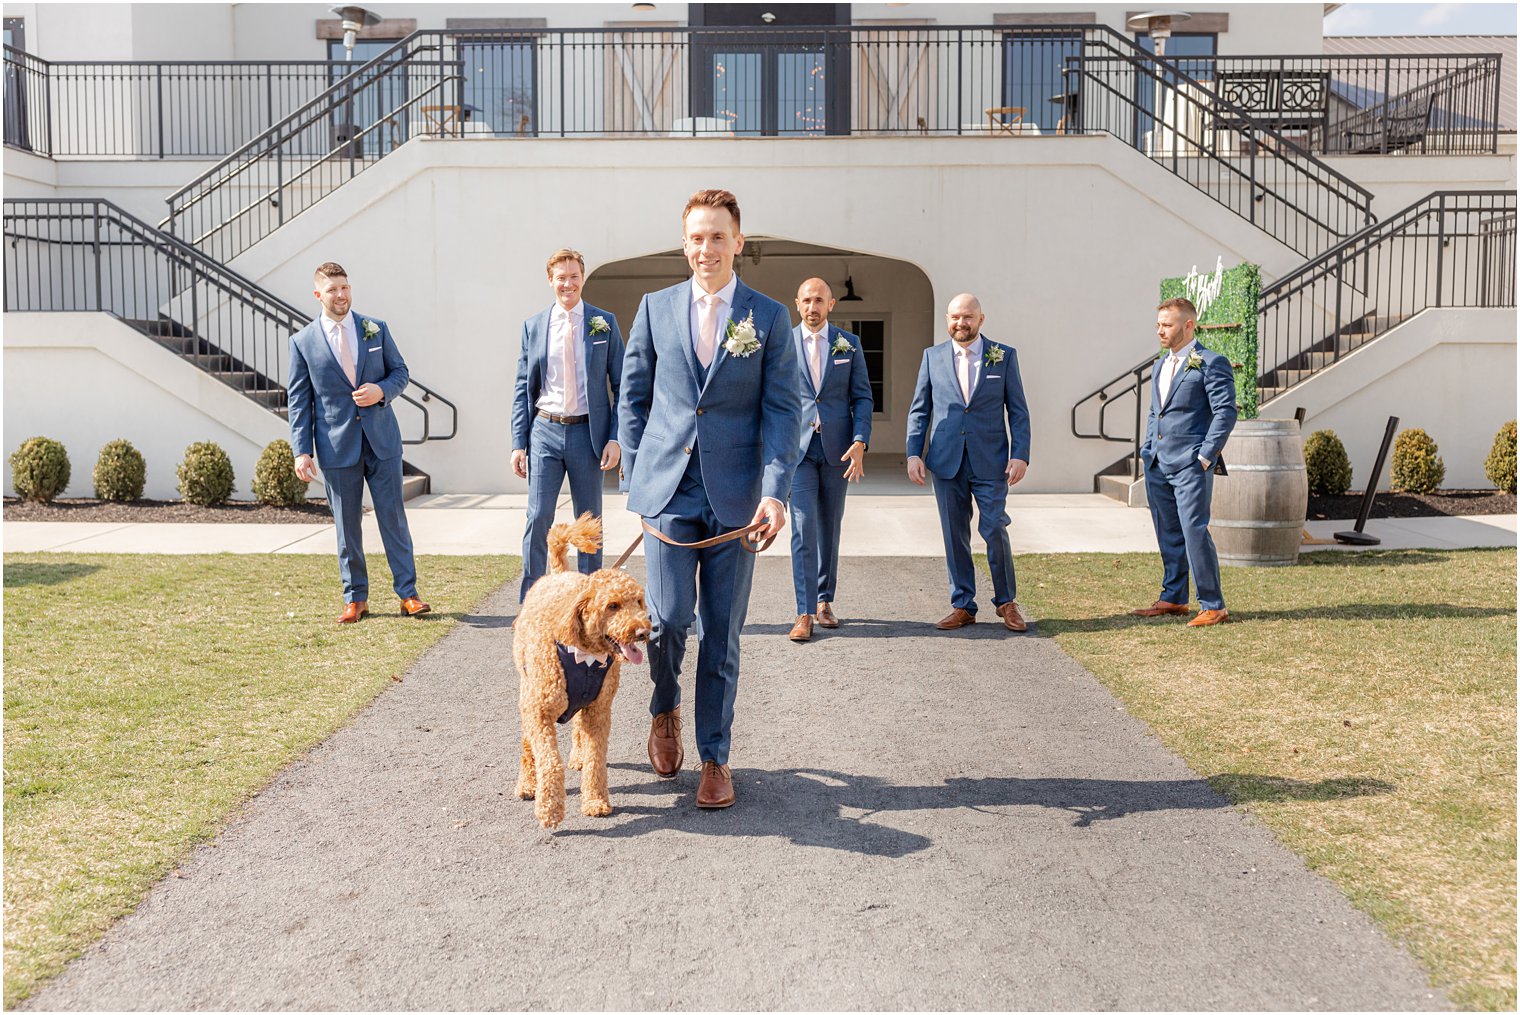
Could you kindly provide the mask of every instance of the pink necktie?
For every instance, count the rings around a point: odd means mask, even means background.
[[[696,351],[697,358],[704,369],[709,367],[714,357],[716,346],[717,316],[717,305],[720,299],[715,295],[708,294],[700,298],[699,321],[699,333]]]
[[[964,401],[968,405],[971,398],[970,361],[969,350],[958,350],[957,354],[959,362],[959,379],[963,394]]]
[[[563,403],[565,415],[577,415],[579,407],[579,386],[576,370],[575,347],[575,339],[572,316],[567,313],[562,318],[561,336],[562,346],[562,365],[564,389]]]
[[[346,331],[341,324],[335,324],[338,335],[340,354],[340,363],[351,386],[357,387],[357,377],[354,353],[350,346]]]
[[[821,392],[822,362],[822,334],[811,336],[810,368],[815,391]]]
[[[1174,355],[1168,355],[1165,373],[1165,384],[1162,388],[1161,395],[1163,402],[1167,398],[1171,387],[1175,381],[1178,358]]]

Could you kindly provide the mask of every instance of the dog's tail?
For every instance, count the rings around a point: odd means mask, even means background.
[[[567,549],[572,545],[581,553],[595,552],[602,544],[602,529],[600,520],[587,511],[572,523],[558,523],[552,526],[547,536],[548,558],[548,572],[552,574],[567,570]]]

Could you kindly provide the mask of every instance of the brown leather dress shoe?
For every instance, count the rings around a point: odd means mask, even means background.
[[[936,624],[938,630],[953,630],[976,623],[975,614],[962,608],[954,608],[951,613]]]
[[[648,754],[655,774],[662,778],[673,778],[680,772],[684,759],[684,753],[681,742],[681,722],[678,709],[653,716],[648,746]]]
[[[701,769],[701,778],[698,789],[696,803],[700,809],[722,809],[732,806],[735,799],[730,766],[718,764],[712,761],[703,761]]]
[[[822,602],[818,604],[816,618],[818,626],[827,629],[834,629],[838,627],[839,623],[832,610],[830,602]]]
[[[431,606],[415,597],[411,597],[401,601],[401,611],[404,616],[417,616],[431,612]]]
[[[996,608],[998,615],[1002,617],[1004,625],[1007,629],[1016,632],[1027,632],[1027,624],[1020,612],[1016,603],[1011,601]]]
[[[809,614],[801,614],[787,636],[794,642],[807,642],[811,639],[813,624],[813,617]]]
[[[1218,610],[1202,610],[1198,616],[1189,621],[1187,626],[1194,627],[1211,626],[1227,622],[1230,613],[1225,609]]]
[[[336,623],[343,624],[355,623],[369,612],[367,601],[348,602]]]
[[[1151,606],[1136,609],[1131,611],[1131,616],[1146,618],[1152,618],[1167,615],[1186,615],[1191,611],[1186,604],[1177,604],[1158,599]]]

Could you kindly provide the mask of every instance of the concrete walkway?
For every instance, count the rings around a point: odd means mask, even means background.
[[[585,819],[575,806],[555,835],[539,830],[529,804],[513,798],[519,731],[510,644],[516,588],[505,587],[345,729],[284,774],[33,1003],[35,1009],[85,1009],[1428,1009],[1448,1006],[1415,963],[1244,813],[1229,806],[1050,639],[1010,635],[988,622],[947,635],[928,626],[944,611],[943,567],[921,557],[858,560],[838,606],[846,625],[801,647],[786,641],[789,567],[781,558],[759,560],[744,653],[733,758],[739,804],[726,812],[697,812],[692,730],[685,732],[689,769],[667,783],[647,770],[647,669],[628,668],[614,710],[610,819]]]
[[[335,553],[334,533],[330,522],[304,524],[244,524],[9,522],[4,525],[4,552],[217,553]],[[1149,513],[1095,494],[1031,494],[1010,496],[1011,536],[1015,553],[1078,552],[1155,552],[1156,544]],[[491,554],[520,552],[527,495],[448,494],[414,499],[407,508],[417,552],[427,554]],[[848,500],[840,553],[847,557],[896,556],[944,557],[938,519],[932,494],[881,494],[879,485],[852,493]],[[1371,520],[1366,531],[1383,539],[1382,549],[1434,548],[1439,549],[1516,545],[1516,515],[1455,517]],[[620,552],[638,533],[638,518],[625,510],[626,497],[608,494],[604,507],[608,547]],[[1333,532],[1353,528],[1352,520],[1309,522],[1309,533],[1328,540]],[[365,515],[365,547],[379,553],[381,544],[372,517]],[[573,510],[567,493],[559,508],[559,518],[568,520]],[[788,555],[789,533],[767,553]],[[973,531],[973,547],[980,553],[985,548]]]

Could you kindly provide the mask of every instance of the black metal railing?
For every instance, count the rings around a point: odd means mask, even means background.
[[[1349,237],[1261,290],[1258,321],[1258,387],[1261,402],[1277,396],[1424,309],[1444,307],[1515,307],[1516,299],[1517,195],[1511,191],[1439,191]],[[1119,464],[1135,479],[1139,476],[1139,444],[1143,441],[1145,397],[1156,361],[1154,353],[1080,399],[1071,409],[1071,433],[1077,437],[1132,445],[1129,456]]]
[[[1258,330],[1263,400],[1276,396],[1418,312],[1431,307],[1514,307],[1515,299],[1516,194],[1504,191],[1438,191],[1349,238],[1262,289]]]
[[[1372,194],[1239,106],[1184,70],[1186,62],[1157,59],[1115,32],[1092,32],[1081,53],[1066,60],[1068,80],[1074,86],[1078,131],[1110,133],[1297,252],[1307,256],[1326,248],[1372,221]]]
[[[214,259],[104,200],[4,199],[4,311],[108,312],[273,411],[286,405],[287,349],[290,336],[310,323],[310,317]],[[421,436],[404,439],[409,444],[453,438],[458,427],[455,405],[414,379],[402,399],[420,413]],[[449,433],[434,435],[429,409],[435,401],[451,411]]]

